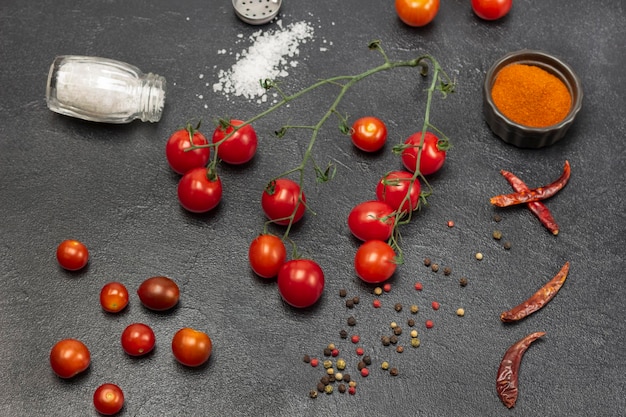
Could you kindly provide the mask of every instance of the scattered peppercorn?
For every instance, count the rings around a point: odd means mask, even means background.
[[[475,254],[475,258],[478,260],[482,260],[483,258],[483,254],[479,252]]]
[[[434,326],[434,322],[432,320],[428,320],[425,322],[426,328],[430,329]]]
[[[340,289],[339,292],[339,296],[342,297],[342,298],[347,296],[347,290],[345,289]]]
[[[374,290],[374,294],[377,295],[381,295],[383,291],[384,290],[380,287],[376,287]]]
[[[354,296],[352,300],[355,305],[356,305],[360,303],[360,297],[358,296]]]
[[[318,392],[314,390],[311,390],[309,394],[310,398],[314,399],[317,398],[318,394]]]
[[[334,369],[331,367],[330,367],[326,370],[328,375],[333,376],[334,376]],[[334,382],[334,378],[332,378],[332,382]]]
[[[423,286],[421,282],[416,282],[414,286],[415,290],[420,291],[423,289]]]
[[[346,307],[350,309],[351,309],[355,306],[354,305],[353,299],[347,299],[345,303]]]
[[[364,363],[369,366],[370,364],[371,366],[372,361],[370,356],[369,355],[365,355],[362,360],[363,360]]]
[[[362,356],[364,353],[364,349],[362,347],[358,347],[356,350],[356,354],[359,356]]]
[[[310,365],[313,367],[317,367],[319,363],[319,360],[316,358],[314,358],[310,360]]]
[[[411,339],[411,346],[415,348],[419,347],[420,345],[420,339],[416,337]]]
[[[454,221],[450,220],[447,221],[447,226],[450,228],[454,227]]]
[[[392,288],[390,283],[387,283],[383,285],[383,290],[386,292],[390,292]]]
[[[360,371],[362,377],[367,377],[369,374],[369,372],[368,368],[362,368]]]
[[[426,267],[427,265],[427,267],[431,265],[431,259],[429,258],[425,258],[423,262]]]
[[[404,347],[402,346],[397,346],[396,348],[396,352],[399,353],[403,353],[404,349]]]
[[[409,319],[407,320],[407,324],[409,327],[413,327],[415,324],[415,320],[413,319]]]
[[[303,362],[308,363],[310,363],[311,359],[310,356],[305,354],[303,357]]]
[[[351,387],[355,387],[356,389],[357,383],[357,382],[353,380],[350,380],[349,382],[349,386]]]
[[[344,370],[346,366],[346,361],[343,359],[338,359],[336,362],[336,366],[338,370]]]
[[[380,300],[379,299],[375,299],[373,302],[373,307],[376,308],[380,308],[382,304]]]
[[[332,349],[331,354],[332,357],[337,357],[339,354],[339,350],[335,348],[336,349]]]
[[[391,344],[396,345],[398,341],[398,337],[395,335],[391,335],[389,339]]]
[[[457,316],[462,317],[464,316],[465,312],[463,308],[458,308],[456,311]]]
[[[511,249],[512,245],[511,242],[508,241],[504,243],[503,247],[507,250]]]
[[[431,303],[433,310],[438,310],[440,308],[440,304],[436,301],[434,301]]]
[[[329,343],[327,347],[328,348],[332,350],[334,350],[336,347],[334,343]]]
[[[444,275],[449,276],[452,272],[452,268],[447,266],[445,267],[444,267],[443,271]]]
[[[403,310],[402,309],[403,307],[401,303],[396,303],[394,306],[395,311],[399,312]]]
[[[324,356],[331,356],[332,349],[331,351],[331,349],[327,347],[328,348],[325,348],[323,352]]]
[[[398,336],[402,334],[402,328],[398,326],[393,329],[393,331],[394,335]]]
[[[356,321],[355,317],[351,316],[347,318],[347,324],[350,326],[354,326],[356,325]]]
[[[462,277],[461,279],[460,277],[459,283],[461,287],[463,287],[467,286],[468,282],[468,279],[466,277]]]
[[[439,265],[435,263],[431,265],[431,270],[434,272],[438,272],[439,268]]]
[[[348,389],[349,394],[351,395],[355,395],[356,393],[356,388],[352,386],[351,385]]]
[[[494,214],[493,216],[493,220],[496,222],[500,222],[502,219],[502,217],[498,214]]]
[[[341,381],[343,378],[343,374],[339,372],[338,372],[333,376],[335,377],[335,381]]]
[[[327,384],[322,383],[324,382],[318,382],[317,386],[317,390],[320,392],[323,392],[325,388],[325,387]]]
[[[330,377],[327,375],[324,376],[320,378],[320,383],[324,385],[326,385],[330,383]]]
[[[351,338],[352,343],[356,344],[359,343],[360,339],[361,338],[357,335],[353,335]]]
[[[396,376],[400,373],[399,372],[398,368],[394,367],[392,368],[391,368],[389,372],[391,376]]]
[[[391,328],[393,329],[398,326],[396,322],[391,322],[390,325]]]
[[[343,381],[347,383],[350,383],[351,382],[351,378],[350,374],[347,373],[343,375]]]
[[[500,240],[502,237],[502,232],[498,230],[494,230],[492,234],[492,237],[497,240]]]
[[[323,363],[324,368],[327,369],[331,368],[332,366],[332,361],[328,360],[325,360]]]
[[[364,361],[363,362],[362,360],[357,363],[357,368],[359,371],[363,369],[367,366]]]
[[[340,393],[344,393],[346,392],[346,388],[345,384],[342,383],[338,385],[338,390]]]
[[[410,336],[413,338],[416,338],[418,335],[418,331],[414,329],[410,332]]]
[[[412,314],[416,314],[419,310],[419,307],[416,305],[411,305],[411,306],[410,310]]]
[[[390,342],[390,338],[387,336],[383,336],[381,337],[381,341],[383,345],[384,346],[389,346]]]
[[[342,339],[346,339],[348,335],[348,333],[345,329],[341,329],[343,330],[340,330],[340,336]]]
[[[381,368],[384,370],[388,370],[390,365],[389,364],[387,361],[383,361],[381,365]]]
[[[326,394],[330,395],[331,394],[333,393],[333,386],[331,385],[326,385],[324,391],[325,389]]]

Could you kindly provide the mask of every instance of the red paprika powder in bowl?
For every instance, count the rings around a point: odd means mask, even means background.
[[[485,118],[492,131],[504,141],[522,148],[540,148],[553,144],[562,139],[572,124],[581,107],[583,94],[580,80],[569,66],[558,58],[540,51],[523,50],[507,54],[494,63],[486,75],[483,89]]]

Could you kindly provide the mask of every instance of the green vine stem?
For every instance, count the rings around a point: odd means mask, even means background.
[[[436,91],[440,92],[444,98],[454,91],[454,83],[444,71],[436,59],[430,55],[426,54],[410,60],[398,61],[391,61],[382,48],[380,40],[369,42],[368,48],[379,52],[385,60],[382,64],[355,75],[343,75],[323,79],[290,95],[284,93],[276,83],[269,79],[261,80],[261,84],[266,90],[275,89],[282,99],[264,111],[236,126],[231,124],[228,120],[221,118],[217,122],[224,127],[231,127],[232,131],[219,142],[203,145],[192,145],[187,151],[204,147],[217,147],[243,127],[265,117],[291,102],[325,85],[335,85],[339,87],[339,91],[329,107],[315,125],[285,125],[275,132],[276,136],[283,137],[289,130],[298,129],[311,130],[311,135],[300,164],[281,173],[268,182],[268,189],[276,179],[297,173],[300,187],[299,202],[294,211],[288,218],[289,222],[283,235],[283,240],[288,238],[299,204],[303,204],[303,187],[306,168],[311,161],[318,182],[325,182],[333,178],[336,168],[331,164],[322,169],[313,159],[312,154],[319,132],[332,115],[340,119],[340,129],[345,135],[351,130],[347,125],[347,117],[338,112],[339,105],[346,94],[355,84],[377,73],[403,67],[415,67],[420,69],[420,76],[427,77],[432,70],[432,80],[427,92],[427,99],[423,123],[421,129],[422,134],[417,156],[417,167],[419,167],[425,135],[429,129],[434,130],[442,138],[440,147],[447,146],[448,138],[429,121],[433,96]],[[411,221],[411,211],[398,211],[394,213],[395,219],[394,232],[389,242],[398,254],[398,262],[402,262],[402,252],[400,247],[398,227]],[[427,186],[428,190],[420,195],[420,202],[426,203],[426,198],[432,194],[432,186],[417,169],[410,182],[418,178]],[[217,152],[214,152],[209,167],[215,167],[218,162]],[[400,153],[408,145],[398,145],[393,148],[394,153]],[[408,193],[404,200],[409,200]],[[267,229],[268,221],[263,229]],[[412,209],[418,209],[421,204]]]

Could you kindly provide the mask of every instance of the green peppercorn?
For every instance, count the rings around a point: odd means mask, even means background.
[[[381,364],[381,368],[384,370],[385,370],[389,369],[389,365],[390,366],[388,362],[387,361],[383,361]]]
[[[492,237],[496,240],[500,240],[502,237],[502,232],[498,230],[494,230],[492,234]]]
[[[346,367],[346,361],[343,359],[338,359],[336,362],[336,366],[338,370],[344,370]]]
[[[411,346],[415,348],[419,347],[420,345],[420,339],[416,337],[411,339]]]
[[[323,363],[324,368],[327,369],[331,368],[332,366],[332,361],[330,360],[325,360]]]
[[[333,386],[331,385],[326,385],[324,389],[325,393],[329,395],[333,393]]]
[[[419,310],[419,307],[416,305],[411,305],[411,306],[410,310],[412,314],[416,314]]]

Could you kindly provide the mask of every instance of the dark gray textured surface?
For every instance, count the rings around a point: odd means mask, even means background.
[[[245,99],[227,100],[204,85],[215,81],[215,71],[232,66],[235,57],[217,50],[241,51],[255,28],[238,21],[229,1],[6,1],[0,5],[0,210],[2,216],[0,254],[0,370],[0,416],[92,416],[91,392],[102,382],[116,382],[126,391],[127,403],[122,416],[233,415],[318,416],[335,415],[514,416],[617,416],[625,414],[624,229],[624,108],[626,18],[623,1],[516,1],[508,18],[490,24],[475,18],[467,1],[444,1],[433,25],[415,30],[400,23],[391,4],[359,0],[285,1],[280,15],[284,24],[305,20],[315,27],[314,40],[300,47],[299,65],[285,81],[286,88],[299,89],[322,77],[363,71],[381,61],[365,48],[369,40],[381,39],[391,58],[408,59],[426,52],[434,55],[458,82],[458,93],[433,108],[433,121],[451,137],[454,147],[443,170],[431,182],[436,191],[429,204],[403,231],[406,264],[398,269],[381,310],[372,309],[370,289],[359,283],[350,264],[357,245],[344,222],[353,204],[373,197],[373,185],[384,172],[401,166],[389,150],[372,157],[358,152],[329,125],[315,147],[318,162],[335,161],[340,172],[332,183],[305,189],[314,212],[291,235],[303,253],[314,257],[326,271],[327,287],[321,302],[309,311],[295,311],[281,302],[274,284],[259,281],[248,269],[247,246],[265,221],[258,202],[265,181],[297,162],[307,138],[301,135],[278,141],[269,134],[286,121],[308,124],[325,108],[329,91],[316,95],[254,125],[261,136],[261,151],[246,169],[222,168],[225,196],[219,208],[206,216],[190,216],[179,207],[175,192],[178,177],[167,168],[163,145],[171,132],[190,118],[224,116],[251,117],[266,107]],[[481,85],[486,70],[501,54],[523,48],[544,50],[567,61],[582,79],[585,95],[582,112],[563,142],[540,151],[516,149],[494,138],[481,117]],[[159,124],[100,125],[62,117],[47,110],[44,99],[46,73],[52,59],[61,53],[113,57],[167,77],[169,87],[165,115]],[[413,71],[403,70],[378,75],[353,89],[340,108],[354,117],[373,113],[389,123],[391,144],[399,142],[421,126],[423,96]],[[323,372],[301,363],[304,353],[319,357],[328,342],[336,342],[356,377],[354,346],[338,337],[348,315],[357,317],[355,331],[374,360],[370,377],[359,380],[357,396],[336,393],[309,400],[307,396]],[[536,187],[557,177],[566,158],[572,163],[572,178],[566,189],[547,203],[562,228],[559,237],[552,237],[525,208],[502,210],[503,222],[494,224],[488,197],[510,189],[498,172],[508,168]],[[504,350],[521,336],[541,329],[548,334],[532,346],[522,364],[518,405],[507,411],[495,394],[495,374]],[[524,299],[557,271],[566,260],[571,261],[571,273],[562,291],[548,307],[517,325],[505,326],[498,321],[500,311]],[[214,342],[214,355],[203,369],[187,370],[174,362],[168,345],[172,334],[183,325],[207,330]],[[66,382],[52,375],[47,358],[52,344],[64,337],[79,337],[93,352],[89,372]],[[141,307],[134,293],[141,280],[161,273],[181,283],[182,303],[172,314],[152,314]],[[131,360],[117,343],[123,327],[136,320],[151,324],[157,336],[157,349],[147,359]],[[412,303],[422,307],[416,318],[423,345],[417,349],[407,348],[401,355],[379,344],[391,321],[404,324]],[[60,270],[54,257],[55,246],[66,237],[85,241],[93,255],[88,269],[75,275]],[[129,309],[118,316],[103,315],[96,298],[102,285],[111,279],[125,282],[133,295]],[[430,273],[421,263],[425,256],[454,269],[451,277]],[[354,310],[347,310],[337,294],[342,287],[363,300]],[[507,252],[490,236],[496,226],[514,246]],[[395,379],[378,368],[383,359],[401,370]],[[436,313],[428,306],[434,298],[443,305]],[[421,294],[412,289],[417,279],[425,284]],[[435,319],[435,329],[423,329],[427,318]],[[393,311],[395,301],[406,305],[403,313]],[[462,290],[457,282],[466,275],[470,284]],[[466,317],[455,317],[456,307],[465,307]],[[478,250],[486,256],[481,263],[473,258]],[[447,219],[456,221],[453,230],[446,227]]]

